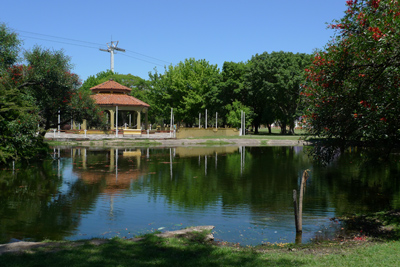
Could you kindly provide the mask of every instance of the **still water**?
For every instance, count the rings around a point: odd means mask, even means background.
[[[12,238],[28,240],[76,240],[96,237],[109,238],[116,236],[129,238],[154,231],[169,231],[197,225],[215,225],[214,237],[218,240],[239,243],[243,245],[257,245],[263,243],[295,242],[295,229],[292,196],[293,189],[298,189],[302,172],[308,168],[311,174],[306,187],[303,215],[303,243],[333,233],[338,226],[330,218],[344,214],[400,208],[400,160],[393,160],[391,164],[360,165],[357,153],[349,152],[337,158],[331,165],[324,167],[313,164],[301,147],[257,147],[141,148],[115,149],[67,147],[55,147],[51,160],[5,167],[0,172],[0,243],[8,242]]]

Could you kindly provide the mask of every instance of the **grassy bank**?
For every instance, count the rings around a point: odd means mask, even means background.
[[[398,259],[397,252],[400,248],[400,241],[395,241],[380,243],[373,243],[366,241],[354,241],[342,243],[328,243],[308,245],[282,245],[240,248],[235,246],[223,246],[215,243],[203,242],[203,235],[199,233],[183,238],[162,238],[151,235],[145,236],[142,240],[137,242],[121,239],[113,239],[100,245],[92,244],[88,241],[84,245],[76,246],[74,242],[66,242],[24,253],[5,253],[0,256],[0,266],[313,266],[396,266]]]
[[[199,232],[190,232],[183,237],[177,238],[163,238],[150,234],[135,240],[127,240],[119,238],[108,240],[90,240],[79,242],[54,242],[40,248],[25,252],[11,253],[4,253],[0,255],[0,266],[145,266],[301,266],[398,266],[398,251],[400,251],[399,230],[399,223],[400,211],[396,210],[368,215],[360,215],[341,218],[350,230],[354,230],[358,234],[333,242],[329,241],[317,243],[296,245],[292,244],[280,244],[252,247],[243,247],[233,244],[205,241],[209,231]]]

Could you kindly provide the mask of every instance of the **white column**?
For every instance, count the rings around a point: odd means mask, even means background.
[[[116,138],[118,138],[118,106],[116,106]]]
[[[247,113],[243,112],[243,135],[246,135],[246,114]]]
[[[58,110],[58,136],[60,136],[60,110]]]
[[[207,108],[205,111],[205,129],[207,129]]]
[[[170,125],[170,137],[172,137],[172,130],[173,116],[173,108],[171,108],[171,112]]]

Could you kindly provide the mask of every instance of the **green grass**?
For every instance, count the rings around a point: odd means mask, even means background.
[[[252,133],[249,133],[244,136],[208,136],[198,137],[188,138],[191,139],[228,139],[226,140],[233,139],[252,139],[273,140],[300,140],[298,139],[304,140],[306,136],[305,134],[305,130],[301,129],[296,129],[294,135],[281,135],[280,132],[280,128],[272,128],[271,134],[268,133],[268,129],[261,129],[259,130],[259,134],[256,135]]]
[[[47,247],[20,254],[8,253],[0,255],[0,266],[104,266],[209,266],[398,266],[398,252],[400,248],[400,241],[394,241],[381,243],[359,242],[349,242],[344,244],[334,243],[325,243],[318,245],[283,245],[252,247],[224,246],[202,241],[203,234],[193,234],[183,238],[160,238],[153,235],[146,235],[143,240],[137,242],[116,238],[101,245],[95,245],[88,243],[75,247],[73,242],[62,242],[60,246]]]
[[[242,139],[246,140],[247,139],[252,139],[271,140],[295,140],[304,139],[304,136],[300,135],[283,135],[274,134],[270,135],[256,135],[236,136],[205,136],[201,137],[189,138],[188,139],[226,139],[226,140],[233,139]]]
[[[267,144],[269,143],[265,140],[262,140],[260,143],[260,145],[265,146],[269,145]]]
[[[49,140],[45,140],[46,143],[50,146],[56,146],[71,145],[71,146],[78,145],[79,142],[77,141],[57,141]]]
[[[202,142],[197,144],[209,146],[218,145],[225,145],[232,144],[234,143],[219,140],[215,141],[211,140],[207,140],[206,142]]]
[[[152,146],[161,145],[162,143],[156,141],[148,140],[145,140],[141,141],[132,141],[124,142],[124,145],[141,146]]]

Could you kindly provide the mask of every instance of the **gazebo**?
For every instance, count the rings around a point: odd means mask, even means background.
[[[131,89],[116,82],[112,79],[109,80],[91,88],[90,89],[94,95],[90,96],[95,100],[96,104],[107,112],[109,121],[110,129],[114,130],[116,125],[118,128],[118,112],[132,112],[136,113],[136,120],[134,115],[133,117],[133,123],[136,123],[136,129],[141,129],[141,113],[145,113],[145,129],[147,129],[148,121],[148,109],[150,105],[134,97],[129,95]],[[129,116],[129,125],[132,126],[131,120],[131,116]]]

